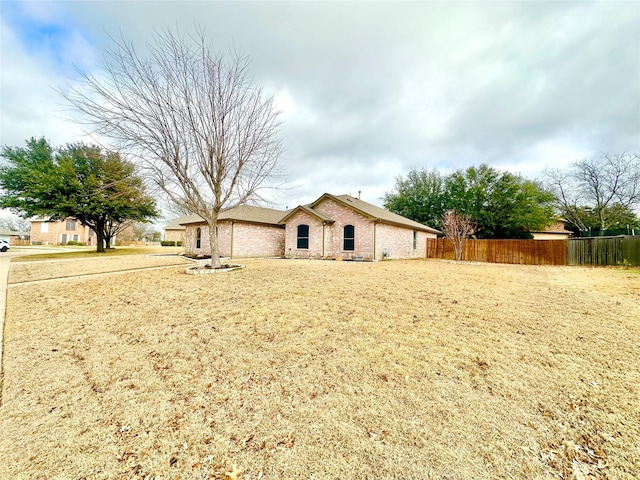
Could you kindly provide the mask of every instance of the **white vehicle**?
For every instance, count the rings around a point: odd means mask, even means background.
[[[9,250],[9,244],[6,240],[0,239],[0,250],[1,252],[5,252]]]

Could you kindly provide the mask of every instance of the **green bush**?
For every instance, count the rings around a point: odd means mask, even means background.
[[[181,247],[183,242],[182,241],[177,241],[176,244],[176,246],[180,247],[180,245]]]
[[[83,246],[86,245],[82,242],[70,240],[65,243],[62,245],[71,246]]]
[[[176,246],[176,242],[171,240],[164,240],[160,242],[161,244],[161,246]]]

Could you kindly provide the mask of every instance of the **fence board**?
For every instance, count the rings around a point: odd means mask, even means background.
[[[538,265],[620,265],[640,266],[640,237],[627,237],[596,237],[560,240],[468,240],[465,245],[464,260],[491,263],[500,263]],[[455,253],[451,242],[443,238],[437,239],[427,239],[427,258],[434,258],[455,260]]]
[[[566,240],[470,240],[465,243],[464,260],[492,263],[526,264],[533,265],[566,265],[567,259]],[[455,254],[451,242],[446,239],[427,239],[427,258],[455,259]]]
[[[630,237],[595,237],[572,239],[568,241],[567,249],[568,253],[568,264],[573,265],[623,265],[640,266],[640,237]]]

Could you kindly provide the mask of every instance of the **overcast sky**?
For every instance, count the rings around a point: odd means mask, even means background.
[[[66,105],[53,89],[77,78],[74,65],[90,73],[97,68],[110,41],[108,35],[121,35],[139,45],[151,39],[154,28],[169,26],[188,33],[198,23],[217,49],[227,50],[233,45],[250,56],[253,79],[278,101],[285,122],[281,134],[285,149],[280,162],[293,189],[278,200],[282,208],[312,201],[324,192],[356,195],[362,190],[362,199],[380,205],[382,195],[393,188],[395,178],[414,168],[438,169],[447,172],[482,163],[537,179],[546,167],[564,167],[574,160],[607,152],[640,151],[640,1],[576,2],[572,1],[456,2],[226,2],[104,1],[38,2],[1,0],[1,106],[0,145],[21,146],[31,136],[46,136],[54,146],[85,139],[81,128],[64,120]]]

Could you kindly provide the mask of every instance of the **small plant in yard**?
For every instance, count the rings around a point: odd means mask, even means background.
[[[467,238],[474,233],[474,225],[471,219],[468,215],[461,215],[456,213],[455,210],[450,210],[443,215],[442,220],[442,228],[446,238],[450,240],[455,250],[456,261],[462,261],[464,254],[464,249]]]

